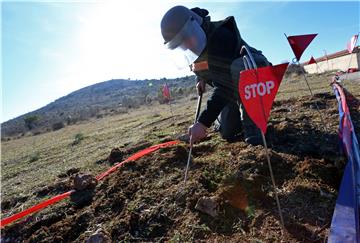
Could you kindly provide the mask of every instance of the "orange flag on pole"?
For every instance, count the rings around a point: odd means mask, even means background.
[[[162,90],[163,95],[166,99],[170,100],[170,90],[167,84],[165,83]]]
[[[309,64],[314,64],[315,63],[316,64],[317,63],[313,56],[312,56],[308,63]]]
[[[306,35],[288,36],[287,38],[290,45],[294,53],[297,60],[299,61],[303,53],[308,46],[317,35],[318,34],[308,34]]]

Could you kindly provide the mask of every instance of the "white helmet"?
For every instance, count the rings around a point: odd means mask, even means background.
[[[164,43],[166,47],[174,52],[180,54],[183,58],[180,64],[178,59],[178,66],[184,66],[192,64],[200,55],[206,47],[206,35],[204,31],[201,27],[202,22],[202,18],[194,12],[187,8],[183,6],[176,6],[167,11],[162,19],[161,24],[161,32],[164,39]]]

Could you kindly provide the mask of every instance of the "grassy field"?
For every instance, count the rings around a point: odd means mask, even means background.
[[[82,171],[88,171],[96,174],[104,170],[104,166],[96,164],[97,160],[106,158],[112,149],[118,147],[124,147],[146,141],[150,143],[158,142],[160,138],[177,134],[185,133],[192,121],[196,104],[196,99],[194,95],[175,102],[172,106],[175,119],[171,118],[170,107],[166,104],[142,107],[124,114],[92,120],[79,124],[68,126],[60,130],[34,136],[25,137],[1,143],[1,168],[2,200],[6,200],[10,197],[23,194],[29,194],[36,188],[46,185],[56,179],[58,175],[65,172],[71,168],[78,168]],[[303,76],[293,76],[284,80],[280,87],[276,100],[282,100],[311,94],[310,93]],[[332,73],[307,75],[308,81],[313,93],[332,92],[330,84]],[[359,80],[344,82],[344,86],[348,88],[350,92],[359,98],[360,90]]]
[[[105,170],[109,165],[95,163],[101,159],[105,159],[113,148],[119,147],[124,148],[133,146],[140,143],[157,143],[167,137],[175,137],[180,134],[186,133],[188,126],[192,123],[196,104],[196,95],[175,101],[172,105],[174,117],[172,117],[169,107],[167,104],[142,107],[125,114],[91,120],[79,124],[68,126],[60,130],[35,136],[30,136],[12,140],[1,143],[1,200],[4,201],[16,198],[28,197],[23,207],[28,207],[39,200],[31,196],[34,191],[58,180],[58,175],[63,173],[72,168],[78,168],[83,172],[90,172],[96,175]],[[299,97],[309,94],[304,78],[295,76],[284,80],[278,93],[277,100],[282,100],[294,97]],[[322,92],[333,92],[329,85],[332,74],[323,75],[308,75],[308,80],[314,94]],[[360,98],[360,80],[346,81],[344,83],[351,93]]]
[[[298,97],[307,96],[311,94],[305,80],[304,76],[292,76],[283,80],[277,95],[276,100],[281,100],[288,99],[294,97]],[[334,75],[333,71],[321,74],[307,74],[306,78],[313,94],[327,92],[333,93],[332,89],[330,85],[332,78]],[[360,88],[359,84],[360,80],[360,73],[356,80],[344,80],[342,84],[346,88],[350,91],[349,92],[358,97],[360,96]]]
[[[2,170],[2,198],[3,200],[16,195],[23,194],[27,194],[35,188],[46,185],[54,180],[60,174],[65,172],[71,168],[79,168],[83,171],[88,171],[95,174],[106,169],[102,166],[95,163],[96,161],[107,157],[112,149],[116,147],[124,147],[145,141],[152,142],[165,134],[172,134],[173,128],[173,122],[168,105],[159,105],[154,107],[143,107],[126,114],[88,121],[80,124],[65,127],[64,129],[35,136],[31,136],[5,142],[2,142],[1,166]],[[193,103],[184,102],[172,104],[175,113],[183,116],[176,115],[176,123],[189,122],[193,108],[192,107]],[[186,132],[177,130],[177,132]]]

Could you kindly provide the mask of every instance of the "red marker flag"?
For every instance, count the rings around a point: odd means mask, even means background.
[[[309,34],[307,35],[288,36],[287,38],[289,43],[294,53],[297,60],[299,61],[303,53],[308,46],[317,35],[318,34]]]
[[[317,63],[313,56],[312,56],[308,63],[309,64],[314,64],[315,63],[316,64]]]
[[[352,53],[354,48],[355,48],[358,38],[358,34],[356,35],[354,35],[347,44],[347,49],[349,53]]]
[[[271,108],[279,87],[284,74],[286,70],[289,63],[280,64],[280,65],[264,67],[256,69],[245,70],[240,73],[239,87],[239,91],[240,97],[245,108],[249,116],[259,129],[265,134],[267,129],[267,123]]]
[[[167,84],[165,83],[162,90],[163,95],[166,99],[170,100],[170,90]]]

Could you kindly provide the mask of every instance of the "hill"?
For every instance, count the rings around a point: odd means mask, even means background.
[[[10,120],[1,124],[1,133],[3,140],[12,137],[19,137],[33,134],[37,135],[42,133],[60,129],[67,125],[73,124],[93,118],[100,118],[105,116],[123,113],[128,113],[130,109],[137,108],[142,105],[146,105],[157,104],[163,102],[161,88],[166,82],[171,88],[173,99],[179,98],[194,91],[194,76],[187,77],[172,79],[131,80],[115,79],[95,84],[70,93],[39,109]]]

